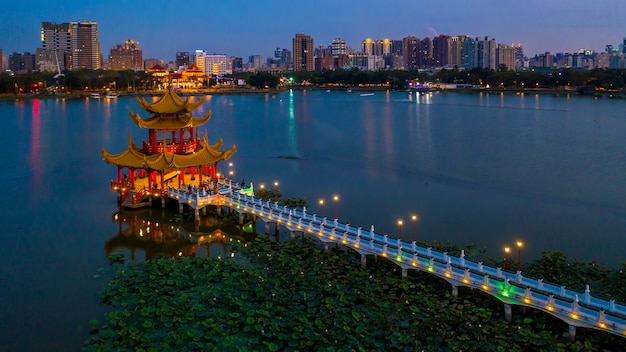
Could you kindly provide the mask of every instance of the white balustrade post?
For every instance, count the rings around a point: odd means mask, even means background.
[[[560,286],[560,295],[563,297],[567,296],[566,295],[565,286]]]
[[[503,277],[502,272],[502,270],[499,266],[497,269],[497,274],[496,274],[498,278],[502,278]]]
[[[432,257],[432,247],[428,247],[427,250],[427,255],[428,257]]]
[[[465,255],[464,250],[461,250],[460,259],[460,263],[461,267],[465,267],[465,258],[464,260]]]
[[[517,271],[516,276],[516,280],[518,283],[522,283],[522,276],[521,271]]]
[[[443,255],[443,259],[444,261],[448,261],[448,256],[447,252],[444,252]]]
[[[537,280],[538,284],[537,288],[540,290],[543,290],[543,280],[541,279],[539,279]]]
[[[334,222],[334,226],[337,227],[338,225],[338,221],[335,217]]]
[[[584,297],[584,301],[587,305],[588,304],[590,303],[590,286],[587,284],[585,287]]]
[[[478,271],[482,273],[483,271],[483,264],[482,262],[478,262]]]

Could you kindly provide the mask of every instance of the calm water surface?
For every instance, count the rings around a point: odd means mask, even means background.
[[[461,245],[472,243],[494,256],[503,255],[502,248],[521,238],[525,243],[521,261],[535,259],[544,251],[561,251],[571,258],[599,261],[615,267],[623,260],[626,199],[626,101],[549,95],[449,94],[417,95],[404,92],[378,93],[366,97],[346,92],[298,91],[276,94],[209,97],[196,115],[212,110],[214,116],[199,132],[207,131],[211,144],[222,138],[226,147],[236,144],[238,151],[232,159],[236,180],[269,185],[277,180],[284,197],[307,197],[310,211],[332,217],[336,211],[341,221],[398,236],[397,219],[404,219],[404,239],[413,235],[412,214],[420,215],[415,227],[418,240],[451,240]],[[0,101],[0,117],[5,128],[0,156],[5,169],[1,176],[3,188],[0,270],[0,346],[7,350],[80,350],[90,328],[89,319],[101,319],[104,309],[98,305],[97,293],[106,283],[93,277],[99,264],[107,265],[105,249],[118,236],[119,224],[111,219],[117,211],[115,194],[109,189],[109,180],[116,176],[116,168],[101,161],[100,148],[116,154],[126,148],[129,133],[137,143],[147,135],[131,122],[127,111],[141,112],[133,97],[113,100],[65,100]],[[147,255],[141,251],[133,253],[140,259]],[[339,195],[339,202],[333,203],[333,195]],[[320,210],[319,199],[326,201]]]

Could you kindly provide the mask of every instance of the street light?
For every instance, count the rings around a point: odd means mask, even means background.
[[[506,281],[508,281],[508,264],[510,248],[509,247],[505,247],[504,249],[506,254],[505,265]]]
[[[265,186],[264,184],[260,184],[260,191],[261,189],[260,194],[262,202],[264,200],[265,190]]]
[[[417,241],[416,240],[416,222],[418,218],[417,215],[412,215],[413,227],[413,242]]]
[[[401,243],[402,241],[402,228],[403,222],[402,220],[398,220],[399,232],[399,236]]]
[[[320,217],[324,218],[323,217],[323,208],[324,200],[322,199],[319,200],[320,208]]]
[[[333,198],[335,205],[335,219],[338,219],[338,202],[339,198],[336,194]]]
[[[523,245],[523,242],[519,241],[517,241],[518,253],[518,267],[517,271],[520,272],[521,272],[521,249]]]

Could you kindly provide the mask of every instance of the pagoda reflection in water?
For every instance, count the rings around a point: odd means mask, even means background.
[[[187,256],[215,257],[228,255],[228,243],[232,241],[248,242],[255,238],[255,227],[253,223],[240,225],[235,222],[230,222],[219,216],[203,216],[200,221],[186,220],[184,216],[161,210],[155,209],[151,208],[135,209],[131,210],[120,208],[112,214],[112,222],[116,222],[119,226],[117,234],[108,239],[104,245],[106,257],[117,251],[124,253],[131,261],[140,260],[148,260],[159,256],[167,258]],[[193,232],[187,229],[193,227]]]

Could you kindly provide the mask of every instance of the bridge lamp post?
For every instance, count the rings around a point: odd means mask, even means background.
[[[505,247],[504,249],[506,254],[505,261],[505,269],[506,281],[508,281],[508,272],[509,268],[508,264],[509,260],[509,255],[510,249],[509,247]]]
[[[523,245],[523,242],[519,241],[516,242],[516,243],[518,250],[518,267],[517,271],[520,272],[521,272],[521,249]]]
[[[278,181],[274,181],[275,195],[275,200],[273,201],[277,202],[278,200],[279,195],[279,191],[278,189],[279,183]]]
[[[412,215],[413,227],[413,242],[417,241],[416,240],[416,223],[418,219],[418,216],[416,215]]]
[[[320,215],[323,219],[323,208],[324,200],[322,199],[319,200],[320,208]]]
[[[399,232],[399,238],[402,244],[402,228],[403,222],[400,218],[400,220],[398,220]]]
[[[264,184],[260,184],[260,189],[261,191],[260,192],[262,202],[264,199],[265,190],[265,186]]]
[[[338,203],[339,197],[336,195],[334,195],[333,200],[334,200],[335,208],[335,219],[338,219]]]

